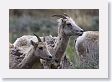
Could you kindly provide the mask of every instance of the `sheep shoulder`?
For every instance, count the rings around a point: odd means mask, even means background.
[[[76,49],[76,51],[80,58],[80,60],[84,69],[85,68],[88,66],[90,66],[90,68],[98,68],[99,56],[99,32],[97,31],[86,31],[88,32],[83,32],[85,33],[81,36],[77,38],[75,47]]]
[[[76,46],[75,46],[78,52],[80,52],[80,54],[87,53],[90,49],[94,49],[93,50],[97,47],[98,47],[99,43],[99,35],[98,31],[86,31],[88,32],[83,32],[85,33],[81,36],[77,38],[76,42]],[[88,50],[88,48],[89,48],[89,49]]]

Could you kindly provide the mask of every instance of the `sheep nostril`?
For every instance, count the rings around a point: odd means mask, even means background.
[[[49,56],[50,59],[52,59],[52,56]]]

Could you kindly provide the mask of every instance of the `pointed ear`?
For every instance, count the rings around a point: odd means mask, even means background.
[[[45,42],[45,35],[43,38],[43,42]]]
[[[43,42],[45,42],[45,34],[43,32]]]
[[[62,19],[61,19],[63,27],[64,28],[66,24],[66,21]]]
[[[31,40],[30,42],[32,46],[33,45],[35,49],[38,45],[38,44]]]

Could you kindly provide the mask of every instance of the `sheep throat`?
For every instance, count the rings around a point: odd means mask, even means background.
[[[65,35],[61,35],[63,36],[57,36],[59,37],[58,40],[58,41],[55,48],[55,58],[59,60],[60,62],[63,55],[66,50],[68,42],[70,37]]]

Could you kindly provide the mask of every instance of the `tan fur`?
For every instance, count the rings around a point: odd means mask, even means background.
[[[84,32],[84,34],[78,38],[77,39],[76,44],[75,48],[76,46],[76,51],[80,58],[80,62],[81,68],[98,68],[99,64],[99,32],[97,31],[86,31],[88,32]]]

